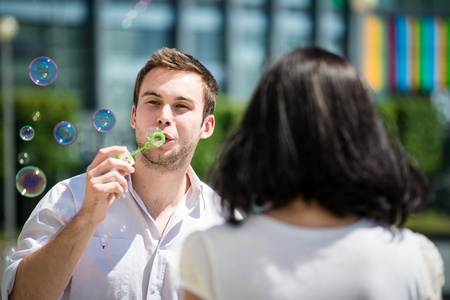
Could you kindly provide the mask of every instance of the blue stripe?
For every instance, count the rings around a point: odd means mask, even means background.
[[[432,91],[434,87],[435,75],[435,69],[434,65],[435,61],[435,51],[434,46],[435,48],[434,42],[435,38],[434,17],[430,16],[425,17],[424,31],[425,39],[425,43],[426,43],[424,48],[425,52],[425,61],[422,62],[424,65],[426,71],[425,73],[426,75],[423,82],[424,86],[423,85],[424,90],[428,92]]]
[[[408,80],[408,54],[407,25],[407,21],[405,16],[398,16],[395,18],[396,36],[396,40],[397,48],[396,46],[397,66],[397,74],[398,90],[404,93],[408,92],[410,87]]]

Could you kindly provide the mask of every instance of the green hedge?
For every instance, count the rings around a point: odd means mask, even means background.
[[[229,98],[224,95],[220,95],[217,101],[216,110],[214,114],[215,116],[215,127],[213,135],[209,138],[205,140],[200,140],[195,152],[191,165],[201,179],[205,180],[210,167],[216,157],[217,150],[224,139],[238,123],[244,111],[246,103],[242,101],[238,102]]]
[[[413,157],[424,172],[430,177],[442,169],[444,158],[444,154],[445,130],[438,117],[438,112],[431,102],[428,96],[397,95],[377,101],[377,106],[383,118],[387,131],[400,140],[408,153]]]
[[[53,136],[53,130],[56,124],[62,121],[68,121],[72,123],[76,126],[81,105],[81,101],[77,93],[72,90],[55,89],[48,87],[39,87],[38,86],[28,88],[16,87],[14,95],[15,119],[15,125],[13,129],[16,143],[15,145],[16,151],[15,155],[17,171],[26,165],[32,165],[41,168],[46,175],[48,183],[51,184],[60,179],[69,170],[77,169],[80,165],[79,147],[76,142],[69,145],[61,145],[57,143]],[[25,141],[20,138],[19,131],[24,125],[29,125],[35,129],[35,137],[29,141]],[[27,152],[30,158],[29,162],[23,165],[19,164],[17,157],[20,152]],[[2,146],[4,141],[4,123],[2,119],[1,126],[0,135]],[[0,177],[4,179],[4,163],[2,159],[0,162]],[[33,114],[38,111],[40,113],[40,117],[37,121],[33,120]],[[3,158],[3,145],[0,151]],[[6,174],[6,176],[15,176],[15,174]]]

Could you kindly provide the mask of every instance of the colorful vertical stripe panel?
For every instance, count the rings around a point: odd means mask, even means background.
[[[437,89],[441,89],[450,85],[450,19],[433,16],[416,16],[398,15],[385,17],[369,14],[364,19],[363,55],[362,70],[364,75],[374,91],[379,92],[386,90],[393,92],[408,93],[420,92],[429,93]]]
[[[374,15],[369,15],[364,19],[363,52],[362,71],[368,83],[375,92],[382,92],[386,87],[386,72],[385,68],[386,66],[385,59],[386,61],[385,36],[385,30],[384,21],[381,17]]]

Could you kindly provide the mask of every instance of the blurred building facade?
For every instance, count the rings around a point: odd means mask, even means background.
[[[429,92],[438,84],[447,84],[450,80],[447,42],[450,34],[450,8],[445,0],[265,0],[81,0],[0,0],[0,14],[11,14],[19,20],[21,30],[14,42],[14,73],[16,86],[32,84],[27,75],[28,65],[36,56],[49,56],[59,65],[59,77],[53,86],[74,88],[81,92],[86,109],[109,107],[119,113],[118,120],[129,118],[120,114],[121,109],[128,111],[136,74],[152,52],[164,46],[177,48],[196,57],[209,68],[219,81],[223,92],[240,100],[248,99],[266,63],[296,46],[317,45],[346,56],[363,71],[375,91]]]

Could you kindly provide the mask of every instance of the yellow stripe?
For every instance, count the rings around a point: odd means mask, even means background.
[[[362,67],[363,73],[368,83],[375,92],[379,92],[384,87],[383,80],[383,65],[384,61],[383,56],[383,32],[382,23],[379,17],[370,14],[365,17],[363,28],[363,65]]]

